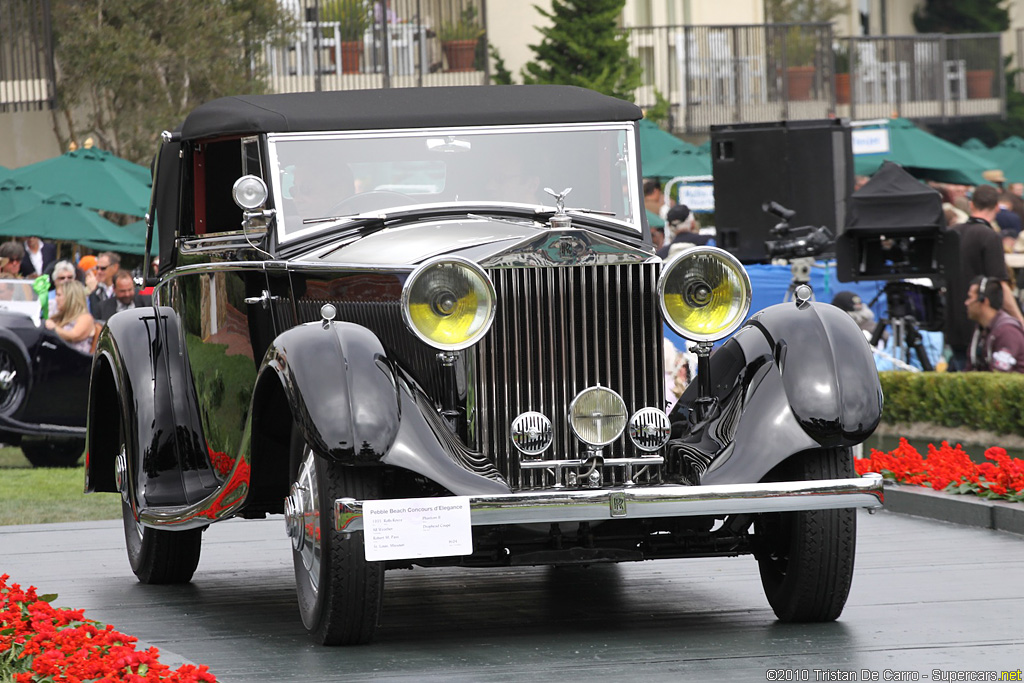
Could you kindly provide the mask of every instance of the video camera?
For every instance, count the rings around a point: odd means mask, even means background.
[[[799,258],[813,258],[831,249],[833,245],[833,236],[826,226],[810,226],[790,227],[789,222],[795,215],[795,211],[787,208],[776,202],[772,201],[762,205],[762,210],[779,218],[780,222],[770,230],[770,234],[780,239],[765,241],[765,247],[769,258],[793,260]]]
[[[847,224],[836,240],[837,278],[843,282],[869,280],[899,281],[909,278],[928,278],[941,281],[956,268],[959,249],[956,234],[946,230],[941,198],[937,191],[923,184],[896,164],[886,161],[866,185],[851,196]]]

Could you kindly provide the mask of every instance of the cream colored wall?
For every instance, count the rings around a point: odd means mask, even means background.
[[[1024,0],[1012,0],[1009,5],[1011,29],[1003,34],[1001,45],[1003,54],[1011,54],[1015,55],[1013,65],[1020,69],[1024,64],[1024,56],[1017,54],[1017,33],[1018,29],[1024,29]]]
[[[623,12],[623,22],[625,26],[648,25],[723,25],[764,23],[763,0],[627,0]],[[648,14],[649,9],[649,21],[642,21],[643,17]]]
[[[53,130],[53,119],[50,111],[30,111],[24,112],[0,113],[0,164],[9,168],[15,168],[37,162],[61,154],[61,150]]]
[[[764,22],[763,0],[720,0],[716,2],[710,2],[706,0],[687,0],[690,11],[690,24],[697,25],[709,25],[760,24]]]
[[[528,45],[537,44],[543,39],[536,27],[549,25],[550,21],[535,9],[534,4],[550,10],[550,0],[534,0],[530,2],[492,1],[487,3],[487,20],[488,40],[498,51],[505,63],[506,68],[512,72],[515,82],[521,82],[520,71],[523,65],[532,59],[534,55]]]

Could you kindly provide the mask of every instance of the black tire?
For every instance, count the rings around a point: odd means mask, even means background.
[[[15,415],[22,405],[27,394],[30,383],[30,369],[25,355],[16,343],[6,339],[0,339],[0,415],[7,416]]]
[[[755,520],[755,551],[765,594],[778,619],[784,622],[824,622],[838,619],[845,605],[852,581],[856,543],[856,509],[835,509],[763,514]],[[770,480],[814,480],[853,477],[851,449],[822,449],[807,452],[792,458],[771,474]]]
[[[85,448],[85,440],[77,437],[24,437],[21,442],[21,448],[25,456],[34,467],[41,468],[67,468],[76,466]]]
[[[379,474],[376,469],[347,467],[314,454],[305,443],[297,426],[293,431],[291,450],[291,476],[293,483],[285,513],[293,546],[293,559],[300,615],[309,634],[319,643],[325,645],[351,645],[368,643],[373,639],[378,625],[382,606],[384,575],[383,563],[365,561],[362,531],[346,535],[336,532],[330,522],[333,501],[345,495],[360,500],[379,497]]]
[[[134,517],[131,504],[122,497],[122,517],[128,558],[132,569],[140,582],[147,584],[184,584],[190,581],[199,563],[203,528],[180,531],[161,530],[144,527]],[[125,431],[122,423],[119,440],[121,453],[127,455]]]

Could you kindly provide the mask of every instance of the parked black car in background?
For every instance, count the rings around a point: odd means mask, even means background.
[[[21,447],[28,460],[36,467],[68,467],[76,464],[84,451],[86,414],[92,357],[73,348],[41,324],[39,299],[29,279],[0,279],[0,443]]]
[[[162,139],[150,215],[159,235],[160,270],[153,305],[113,317],[99,339],[89,394],[87,490],[120,493],[129,560],[143,583],[187,583],[198,564],[203,528],[225,518],[282,514],[293,553],[300,614],[314,640],[326,644],[367,642],[378,624],[386,569],[424,566],[584,565],[649,559],[754,554],[769,601],[782,621],[835,620],[844,606],[854,567],[855,508],[881,505],[880,476],[854,477],[850,449],[870,435],[880,416],[882,397],[869,349],[857,326],[844,312],[801,296],[747,318],[751,285],[741,265],[725,251],[699,246],[664,264],[653,252],[643,212],[636,106],[578,88],[555,86],[486,86],[229,97],[203,104]],[[665,403],[663,327],[666,323],[696,344],[700,368],[697,380],[672,408]]]

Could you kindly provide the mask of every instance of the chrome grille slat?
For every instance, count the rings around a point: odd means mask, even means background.
[[[567,405],[580,390],[599,383],[621,393],[631,413],[644,407],[663,407],[663,362],[661,350],[661,317],[651,286],[657,276],[658,263],[578,267],[492,269],[491,274],[498,296],[499,313],[491,330],[477,349],[477,363],[487,369],[477,373],[478,381],[492,386],[477,386],[477,395],[494,396],[504,385],[516,400],[494,401],[481,407],[479,418],[488,425],[482,450],[493,453],[497,468],[507,480],[528,487],[551,486],[554,482],[551,469],[521,470],[509,437],[510,421],[526,410],[539,410],[551,419],[556,436],[544,459],[580,458],[584,453],[568,426]],[[625,438],[605,449],[606,458],[636,457],[641,455]],[[605,482],[621,485],[626,477],[624,468],[604,467]],[[645,471],[642,481],[656,475],[657,466]]]

